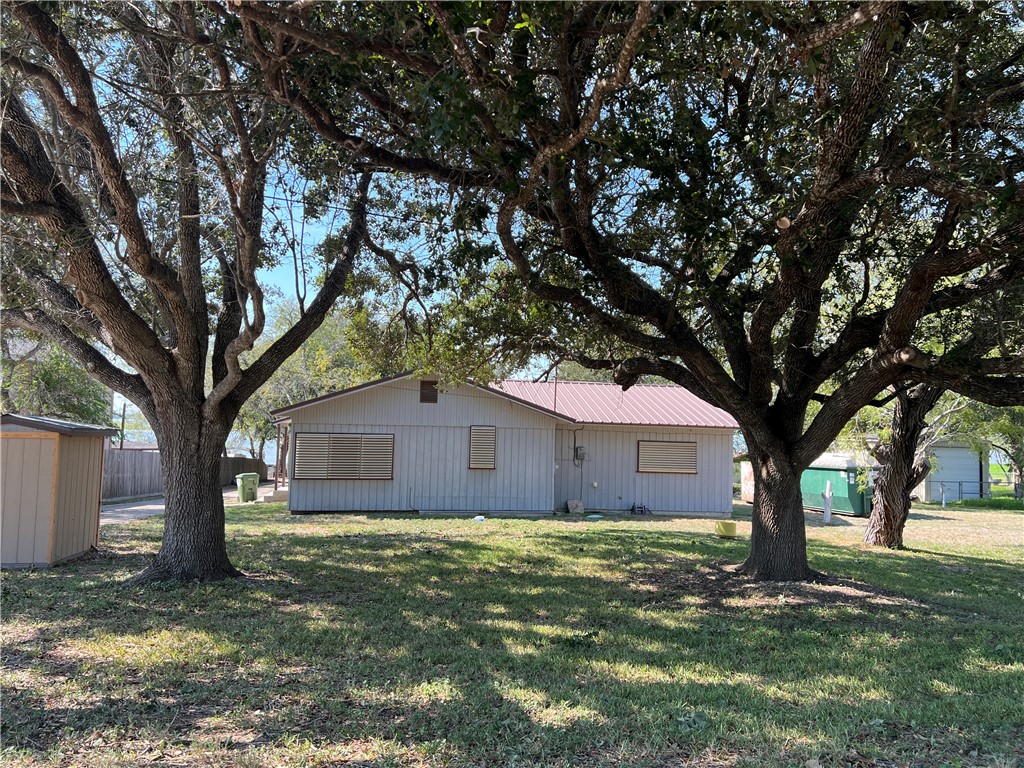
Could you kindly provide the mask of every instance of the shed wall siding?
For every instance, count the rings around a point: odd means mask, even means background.
[[[289,508],[296,511],[385,511],[390,510],[551,512],[553,495],[554,419],[466,385],[449,392],[441,391],[437,404],[419,403],[419,380],[411,379],[392,382],[294,412],[291,435],[304,432],[363,433],[394,434],[393,480],[292,480],[289,496]],[[469,470],[470,428],[473,424],[496,426],[496,470]],[[288,460],[294,461],[294,437]]]
[[[50,530],[53,505],[53,484],[56,456],[57,435],[40,439],[35,434],[32,438],[21,439],[11,436],[5,437],[0,445],[2,453],[2,520],[0,524],[0,562],[6,567],[45,565],[50,564]]]
[[[54,562],[70,558],[87,551],[97,543],[97,523],[99,512],[99,500],[102,481],[103,438],[83,437],[62,437],[59,458],[59,476],[57,492],[56,525],[52,557]]]
[[[947,501],[954,501],[963,498],[978,498],[984,489],[982,483],[987,482],[989,478],[987,466],[981,466],[979,452],[972,447],[937,447],[929,451],[933,469],[915,492],[925,501],[936,502],[941,501],[943,484],[945,488]]]
[[[732,430],[697,430],[682,428],[645,428],[587,425],[582,427],[560,426],[556,431],[555,508],[565,509],[567,499],[580,499],[588,510],[627,511],[636,502],[658,513],[696,513],[729,514],[732,508]],[[697,474],[637,473],[637,440],[672,441],[691,441],[697,443]],[[584,446],[589,457],[580,468],[573,463],[573,434],[575,430],[577,445]]]

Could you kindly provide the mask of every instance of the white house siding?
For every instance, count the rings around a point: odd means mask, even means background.
[[[916,491],[918,496],[924,501],[933,502],[941,501],[943,487],[948,501],[981,497],[989,478],[987,464],[982,465],[979,450],[969,446],[948,446],[937,445],[929,451],[929,458],[933,469]]]
[[[300,512],[329,511],[383,511],[552,512],[553,491],[554,419],[468,385],[440,394],[436,404],[419,403],[419,381],[414,378],[390,382],[291,412],[293,434],[308,432],[394,434],[393,480],[292,480],[289,495],[289,509]],[[492,425],[496,427],[496,470],[469,470],[470,425]],[[294,436],[290,456],[294,460]]]
[[[732,507],[732,431],[714,429],[619,427],[592,425],[559,425],[556,434],[555,508],[565,508],[567,499],[580,499],[588,510],[626,511],[635,503],[646,507],[656,513],[730,514]],[[637,473],[637,444],[639,440],[697,442],[697,474]],[[580,467],[573,463],[574,430],[577,445],[584,446],[588,457]]]

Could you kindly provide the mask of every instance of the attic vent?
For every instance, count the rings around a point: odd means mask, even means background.
[[[331,479],[392,480],[394,435],[388,434],[348,434],[296,433],[295,441],[294,479]]]
[[[491,470],[495,469],[496,443],[496,428],[492,426],[470,426],[470,448],[469,469],[476,469]]]
[[[438,401],[437,381],[432,381],[420,380],[420,403],[437,403]]]
[[[640,440],[638,444],[638,458],[637,471],[647,473],[666,473],[697,474],[697,463],[696,442],[680,442],[646,441]]]

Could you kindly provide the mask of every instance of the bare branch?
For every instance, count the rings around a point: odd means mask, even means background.
[[[239,366],[238,357],[243,350],[238,338],[229,345],[225,353],[226,374],[223,380],[215,386],[204,405],[204,411],[211,412],[219,407],[221,401],[230,397],[233,403],[240,405],[267,380],[270,376],[321,324],[342,292],[362,243],[366,225],[368,193],[373,174],[365,173],[360,176],[352,206],[351,219],[342,249],[334,265],[326,276],[318,293],[303,316],[265,351],[245,371]]]

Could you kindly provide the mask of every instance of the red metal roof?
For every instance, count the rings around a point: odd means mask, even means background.
[[[736,421],[726,412],[705,402],[684,388],[677,386],[635,385],[625,391],[618,385],[609,383],[568,381],[538,382],[507,380],[491,385],[496,389],[540,407],[556,412],[579,423],[738,428]]]

